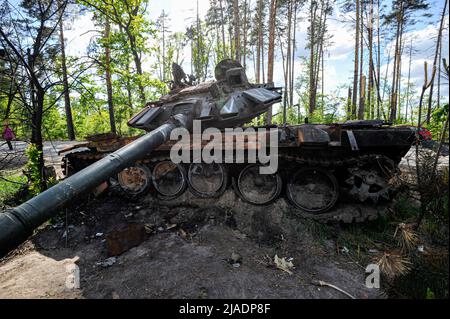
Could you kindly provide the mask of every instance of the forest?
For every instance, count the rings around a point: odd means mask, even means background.
[[[3,1],[1,5],[0,52],[0,116],[13,126],[17,136],[39,146],[43,139],[82,139],[91,134],[110,132],[126,135],[137,134],[126,126],[126,121],[149,101],[156,100],[169,91],[172,62],[180,64],[200,82],[212,79],[214,66],[224,58],[235,58],[246,68],[249,78],[256,83],[269,83],[274,81],[274,73],[282,73],[284,93],[282,105],[273,113],[259,119],[259,124],[276,123],[301,123],[307,116],[311,122],[330,122],[351,119],[380,119],[397,124],[418,124],[418,118],[438,136],[448,113],[448,97],[442,96],[442,88],[449,83],[444,74],[442,47],[449,44],[444,35],[449,23],[446,17],[448,0],[436,4],[421,0],[393,1],[361,0],[357,1],[235,0],[211,0],[206,15],[201,17],[197,9],[184,32],[171,32],[171,17],[164,10],[155,21],[149,19],[149,13],[152,9],[152,1],[114,1],[104,0],[68,1],[56,0],[52,1]],[[343,32],[354,32],[353,76],[337,95],[325,87],[327,73],[326,60],[333,58],[326,52],[335,40],[327,28],[337,9],[343,14],[340,22]],[[435,44],[429,51],[428,72],[429,87],[424,93],[421,111],[419,104],[422,83],[415,83],[411,78],[411,57],[417,44],[408,33],[417,23],[435,23],[440,27],[431,35]],[[91,15],[95,29],[87,31],[91,37],[88,46],[81,55],[66,55],[65,29],[77,27],[75,22],[81,15]],[[306,42],[301,43],[296,37],[299,24],[307,25]],[[429,12],[433,5],[439,5],[440,16],[432,16]]]

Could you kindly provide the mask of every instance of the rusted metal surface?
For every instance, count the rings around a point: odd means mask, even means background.
[[[63,149],[57,152],[59,153],[56,154],[60,155],[64,153],[66,153],[72,150],[74,150],[78,148],[82,148],[87,147],[89,146],[89,142],[83,142],[85,143],[81,143],[73,145],[72,145]]]
[[[125,227],[121,229],[113,231],[106,235],[106,240],[107,250],[108,256],[115,256],[119,255],[140,244],[146,239],[146,235],[145,226],[141,224],[130,224]]]
[[[108,188],[108,183],[106,182],[104,182],[102,183],[93,190],[93,192],[94,196],[98,197],[100,195]]]

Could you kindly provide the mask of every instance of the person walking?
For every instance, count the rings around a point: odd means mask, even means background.
[[[3,126],[3,133],[2,135],[8,145],[9,149],[13,151],[13,147],[11,141],[15,139],[15,135],[11,128],[9,126],[7,122],[5,122]]]

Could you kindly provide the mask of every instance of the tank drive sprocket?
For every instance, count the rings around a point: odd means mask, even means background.
[[[358,166],[348,168],[348,172],[350,176],[345,182],[348,186],[347,191],[350,196],[361,202],[368,202],[377,203],[382,200],[389,200],[391,187],[390,182],[391,178],[397,173],[393,161],[388,158],[381,156],[377,156],[368,161],[360,162]]]

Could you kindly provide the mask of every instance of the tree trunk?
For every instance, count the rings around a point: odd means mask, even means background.
[[[265,64],[265,60],[264,47],[264,38],[261,34],[261,67],[262,79],[263,83],[266,83]]]
[[[363,74],[361,77],[360,90],[360,98],[359,107],[358,120],[364,120],[365,110],[365,104],[366,82],[366,78]]]
[[[235,40],[234,38],[235,42],[234,44],[235,48],[235,59],[240,62],[241,60],[240,39],[240,31],[239,10],[239,0],[233,0],[233,6],[234,26],[234,30],[235,36],[234,34]]]
[[[70,98],[70,94],[68,80],[68,75],[66,62],[65,47],[64,32],[63,23],[63,19],[61,19],[59,25],[59,35],[61,55],[61,64],[63,80],[64,96],[64,101],[66,118],[68,138],[71,140],[75,140],[75,135],[72,114],[71,109]]]
[[[404,19],[403,14],[403,3],[404,2],[400,1],[400,8],[397,19],[397,24],[396,39],[394,64],[392,84],[391,104],[390,117],[389,121],[394,122],[396,118],[397,108],[398,92],[397,90],[398,88],[399,66],[401,62],[401,39],[403,20]]]
[[[278,39],[280,50],[281,56],[283,63],[282,62],[284,80],[285,84],[285,89],[283,92],[284,97],[283,98],[283,124],[287,123],[286,122],[286,118],[287,112],[286,114],[287,104],[288,94],[287,90],[287,86],[286,84],[288,81],[287,59],[285,58],[285,54],[283,44],[281,40],[281,36],[279,31],[278,29],[277,36],[278,34]]]
[[[350,87],[348,87],[347,108],[347,120],[350,120],[352,115],[352,88]]]
[[[364,58],[364,15],[363,17],[364,11],[364,2],[361,2],[360,5],[360,19],[359,17],[360,23],[360,68],[360,95],[358,113],[358,117],[359,121],[364,119],[365,101],[365,96],[363,99],[362,93],[365,92],[365,76],[363,76]]]
[[[219,0],[220,5],[221,17],[221,26],[222,38],[222,42],[223,58],[225,58],[227,57],[226,48],[225,29],[225,25],[224,12],[222,1],[224,0]]]
[[[196,23],[197,27],[196,44],[197,48],[196,63],[196,77],[200,82],[200,73],[201,69],[200,64],[201,51],[200,44],[200,39],[201,31],[200,27],[199,8],[199,4],[198,0],[197,1],[197,10]]]
[[[270,6],[269,21],[269,32],[268,55],[268,66],[267,83],[273,83],[274,60],[275,35],[275,23],[277,4],[277,0],[271,0]],[[267,124],[271,126],[272,120],[272,107],[269,107],[267,114]]]
[[[257,44],[256,71],[256,81],[257,83],[261,83],[261,62],[262,42],[262,25],[263,21],[262,20],[263,5],[263,0],[259,0],[258,3],[258,12],[257,16],[259,21],[257,31],[257,39],[258,37]]]
[[[247,47],[248,21],[248,7],[247,0],[245,0],[244,3],[244,12],[243,31],[243,53],[242,51],[243,65],[245,71],[246,69],[247,51]]]
[[[447,6],[448,0],[445,0],[444,6],[441,17],[439,30],[437,39],[436,44],[434,57],[433,68],[439,68],[440,61],[438,61],[439,49],[441,45],[442,47],[442,33],[444,24],[446,8]],[[432,107],[433,93],[434,87],[434,83],[433,81],[430,88],[430,92],[428,98],[428,106],[426,118],[426,124],[430,124],[431,115]],[[438,98],[439,100],[439,95]]]
[[[7,120],[9,117],[14,99],[15,96],[18,90],[16,86],[16,82],[17,66],[13,68],[11,64],[11,76],[10,81],[7,98],[7,104],[6,106],[4,119]]]
[[[110,30],[110,23],[108,18],[106,18],[105,27],[104,37],[106,45],[105,46],[105,76],[107,92],[107,101],[109,113],[110,124],[111,132],[116,134],[116,127],[114,113],[113,97],[112,90],[111,70],[110,67],[110,48],[109,44]]]
[[[437,109],[440,109],[440,98],[441,90],[440,92],[441,82],[441,72],[436,72],[438,73],[437,76],[438,80],[437,81]],[[439,66],[442,60],[442,42],[439,49],[438,66],[439,71],[440,69],[440,67]]]
[[[380,86],[381,84],[381,56],[380,25],[380,0],[377,0],[377,73],[376,71],[377,77],[377,119],[380,119],[380,110],[382,106],[381,105],[382,102],[380,98],[381,94]]]
[[[295,63],[296,43],[296,38],[297,18],[297,8],[298,2],[294,0],[295,4],[294,7],[294,11],[293,32],[292,53],[291,65],[292,64],[291,68],[290,87],[290,93],[289,100],[291,107],[294,103],[293,101],[294,91],[295,67]]]
[[[292,6],[293,0],[289,0],[288,5],[288,18],[287,41],[286,61],[285,75],[285,97],[286,103],[284,104],[284,108],[287,109],[288,99],[292,90],[291,83],[291,73],[292,45],[291,41],[292,35],[292,26],[292,12],[293,8]],[[286,113],[286,110],[283,111]],[[290,102],[289,105],[291,105]]]
[[[135,48],[135,45],[133,40],[133,44],[131,44],[132,49],[131,49],[136,69],[136,73],[139,75],[138,84],[139,96],[142,104],[144,105],[146,104],[146,100],[144,87],[142,83],[142,77],[143,73],[141,61],[139,55],[139,54]]]
[[[360,0],[356,0],[356,8],[355,12],[356,16],[355,30],[356,28],[355,35],[355,51],[354,70],[353,84],[352,111],[352,119],[356,118],[357,93],[358,85],[358,80],[359,54],[359,50],[360,22],[359,20],[360,16]]]
[[[371,0],[370,3],[369,13],[368,34],[369,57],[369,73],[368,90],[368,94],[367,98],[369,111],[368,109],[369,119],[373,119],[374,115],[373,94],[374,81],[373,66],[373,21],[373,0]]]
[[[45,166],[43,151],[42,123],[42,118],[44,106],[44,98],[45,94],[43,89],[39,86],[35,86],[37,92],[33,96],[35,106],[32,118],[32,132],[31,143],[34,144],[39,152],[38,163],[38,167],[40,171],[40,190],[43,191],[47,189],[47,186],[45,172],[44,170]]]
[[[315,21],[317,6],[314,0],[311,0],[310,9],[310,57],[309,66],[310,70],[309,75],[309,113],[310,115],[314,112],[316,107],[316,103],[315,70],[316,63],[315,62],[315,37],[316,39],[315,30]]]
[[[397,120],[401,122],[401,101],[402,103],[401,96],[401,86],[402,70],[402,66],[401,62],[403,55],[404,42],[403,39],[403,26],[400,40],[401,42],[401,46],[400,57],[399,61],[397,75],[398,73],[397,82],[397,97],[398,97],[396,105],[398,115],[397,116]]]
[[[407,83],[406,102],[405,113],[405,117],[406,123],[408,120],[408,110],[409,106],[410,84],[411,68],[412,58],[412,39],[413,41],[412,37],[410,41],[409,59],[408,74]],[[411,123],[412,121],[412,109],[411,111]]]
[[[322,119],[324,115],[324,53],[323,44],[323,40],[322,38],[321,49],[321,101]]]
[[[165,13],[163,9],[162,14],[162,36],[163,34],[162,41],[162,80],[165,84],[166,78],[166,68],[165,49]]]

